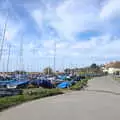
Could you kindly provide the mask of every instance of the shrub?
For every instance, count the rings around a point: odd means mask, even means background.
[[[84,80],[79,81],[74,85],[69,88],[72,90],[80,90],[84,88],[86,85],[87,87],[88,79],[84,79]]]
[[[83,86],[82,87],[82,82],[80,81],[79,80],[76,84],[70,87],[71,90],[80,90]]]
[[[31,92],[29,92],[30,90],[27,92],[26,92],[22,95],[13,96],[9,97],[0,98],[0,111],[2,111],[2,110],[16,105],[20,104],[24,102],[30,101],[36,99],[43,98],[44,97],[56,95],[64,93],[60,90],[58,89],[39,89],[33,90],[35,89],[32,90],[31,88]]]

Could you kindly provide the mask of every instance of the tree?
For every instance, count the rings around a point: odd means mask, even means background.
[[[69,68],[67,68],[63,71],[67,74],[70,74],[71,69]]]
[[[102,71],[100,66],[94,63],[90,66],[91,71],[93,71],[95,73],[101,73]]]
[[[95,69],[99,67],[94,63],[89,67],[91,68],[95,68]]]
[[[27,72],[25,71],[16,70],[15,72],[14,70],[14,73],[19,74],[25,74]]]
[[[46,69],[45,67],[43,71],[44,73],[50,75],[48,74],[53,74],[53,72],[52,68],[48,67],[46,67]]]

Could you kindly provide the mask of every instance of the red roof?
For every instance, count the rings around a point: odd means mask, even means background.
[[[117,62],[111,62],[107,64],[105,64],[105,67],[108,68],[120,68],[120,61],[115,61]]]

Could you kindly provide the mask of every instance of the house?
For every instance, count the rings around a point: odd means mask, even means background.
[[[108,72],[108,74],[120,74],[120,61],[115,61],[117,62],[111,62],[107,64],[103,65],[105,66],[103,68],[102,66],[103,72]]]

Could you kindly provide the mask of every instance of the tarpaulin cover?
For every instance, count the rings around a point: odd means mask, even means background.
[[[57,85],[57,88],[66,88],[70,86],[71,86],[71,82],[67,81],[66,81],[64,82],[63,82]]]
[[[19,80],[21,81],[17,80],[10,80],[8,81],[0,81],[0,85],[5,85],[16,86],[26,84],[30,81],[26,80]]]
[[[64,75],[60,75],[56,77],[58,77],[58,79],[65,80],[66,78],[66,76]]]
[[[17,80],[15,81],[14,81],[8,84],[11,86],[15,86],[27,84],[30,82],[27,80],[19,80],[21,81]]]
[[[53,87],[52,83],[48,80],[34,80],[30,82],[32,83],[31,84],[43,87],[48,88],[52,88]]]

